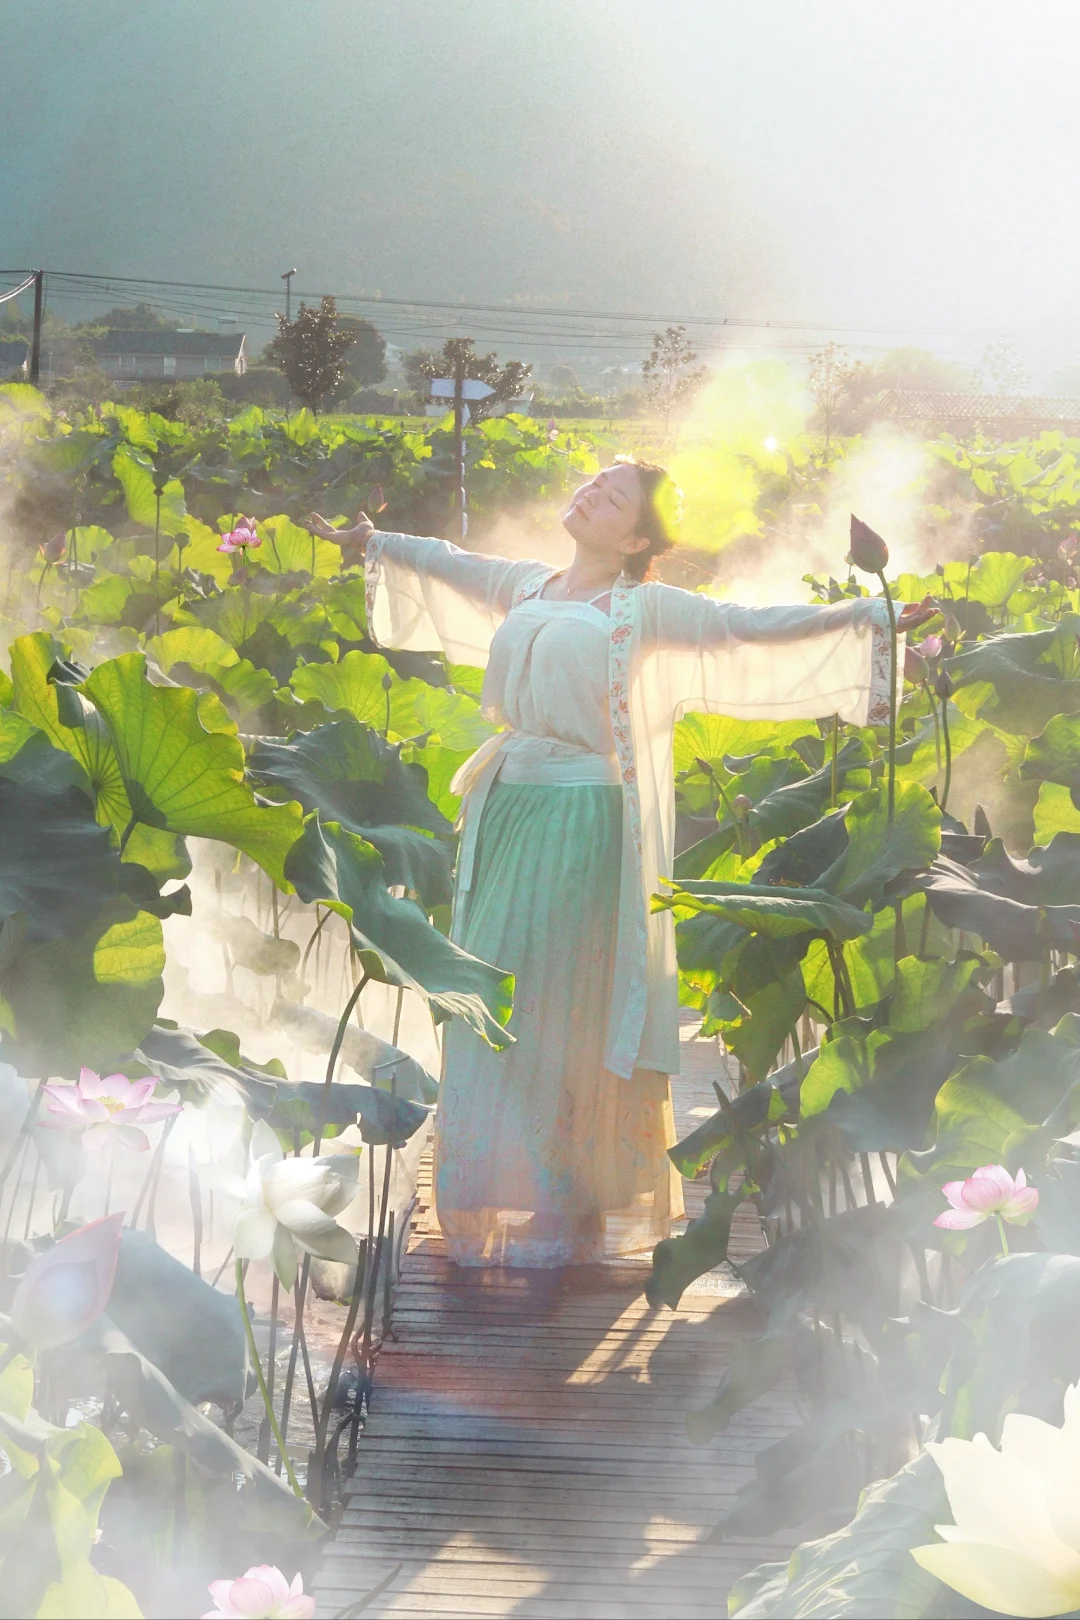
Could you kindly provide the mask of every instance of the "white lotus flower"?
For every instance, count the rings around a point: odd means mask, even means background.
[[[259,1120],[252,1132],[250,1169],[246,1178],[215,1175],[214,1185],[242,1201],[233,1226],[233,1249],[238,1259],[273,1259],[274,1268],[284,1287],[291,1288],[297,1272],[298,1251],[355,1265],[357,1261],[357,1241],[332,1218],[349,1204],[355,1195],[359,1163],[356,1153],[313,1158],[285,1157],[273,1128]]]
[[[1059,1428],[1030,1416],[1012,1413],[1004,1419],[1000,1452],[983,1433],[969,1441],[953,1438],[927,1445],[942,1474],[956,1524],[935,1526],[943,1542],[911,1549],[922,1568],[972,1601],[996,1613],[1022,1617],[1051,1617],[1080,1609],[1080,1386],[1072,1386],[1065,1395],[1063,1426]]]

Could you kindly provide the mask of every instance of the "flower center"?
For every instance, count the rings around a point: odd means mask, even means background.
[[[114,1113],[123,1109],[125,1105],[121,1101],[109,1096],[99,1096],[98,1101],[107,1109],[110,1114]]]

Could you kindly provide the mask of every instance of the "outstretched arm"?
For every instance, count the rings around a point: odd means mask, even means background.
[[[444,653],[452,662],[481,666],[486,663],[491,639],[522,590],[541,583],[552,571],[544,565],[470,553],[443,540],[377,531],[362,511],[354,527],[338,531],[315,513],[308,519],[313,531],[340,544],[347,559],[365,558],[369,631],[376,641],[387,648]]]
[[[888,620],[886,604],[882,599],[857,598],[825,606],[745,607],[662,586],[647,586],[648,598],[643,602],[642,649],[662,656],[671,676],[673,700],[682,707],[707,709],[745,718],[823,717],[834,713],[861,725],[888,713]]]

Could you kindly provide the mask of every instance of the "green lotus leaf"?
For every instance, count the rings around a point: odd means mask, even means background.
[[[349,921],[354,942],[359,949],[375,950],[382,959],[387,981],[414,990],[443,1015],[458,1015],[497,1050],[513,1041],[505,1027],[512,1009],[513,976],[466,953],[432,926],[418,903],[389,895],[383,860],[373,845],[334,822],[322,827],[317,814],[306,821],[302,837],[289,851],[284,873],[304,901],[328,903]]]
[[[386,743],[377,733],[347,717],[283,741],[261,740],[248,755],[248,773],[273,796],[297,799],[307,812],[318,811],[324,823],[334,820],[374,845],[385,861],[387,881],[417,893],[428,909],[450,902],[451,894],[449,837],[453,829],[428,798],[426,772],[418,764],[402,762],[399,749]]]
[[[125,654],[98,666],[80,688],[104,721],[115,752],[134,820],[172,833],[220,840],[246,853],[282,885],[285,856],[301,832],[302,814],[298,804],[260,805],[243,778],[244,758],[242,747],[220,704],[187,688],[153,686],[147,678],[144,654]]]
[[[343,710],[365,725],[400,740],[415,736],[425,729],[416,717],[414,699],[428,690],[419,680],[401,681],[381,655],[350,650],[338,663],[303,664],[293,672],[290,683],[300,701],[317,700],[332,714]]]

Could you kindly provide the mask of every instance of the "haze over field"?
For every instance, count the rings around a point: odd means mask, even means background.
[[[920,340],[956,358],[977,357],[989,336],[1008,332],[1033,364],[1071,358],[1079,344],[1073,285],[1080,241],[1071,174],[1080,128],[1075,81],[1080,14],[1068,0],[913,3],[889,15],[841,0],[820,6],[773,0],[750,7],[727,0],[532,0],[509,8],[481,0],[358,5],[354,0],[186,0],[170,7],[129,0],[7,0],[3,8],[2,264],[270,287],[294,263],[301,292],[362,292],[391,298],[510,302],[670,316],[709,315],[889,328],[848,338],[871,349]],[[807,346],[807,334],[753,334],[758,346]],[[411,324],[405,341],[437,336],[448,323],[435,316],[427,334]]]

